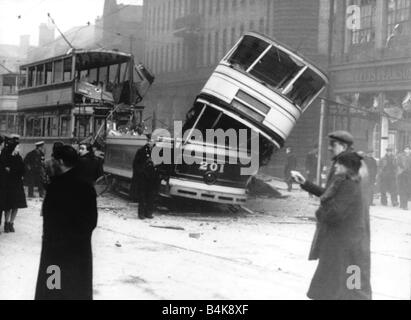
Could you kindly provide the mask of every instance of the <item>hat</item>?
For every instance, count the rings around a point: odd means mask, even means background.
[[[343,143],[348,144],[350,147],[354,142],[353,136],[349,133],[350,132],[339,130],[341,131],[336,131],[328,134],[328,137],[331,139],[336,140]]]
[[[361,161],[363,158],[358,153],[354,152],[343,152],[336,160],[336,162],[343,165],[349,169],[356,173],[358,173],[361,166]]]
[[[40,142],[36,142],[35,145],[36,146],[40,146],[44,145],[45,142],[43,141],[38,141]]]
[[[7,144],[6,149],[9,154],[11,154],[13,152],[17,145],[19,145],[19,141],[15,140],[10,140]]]

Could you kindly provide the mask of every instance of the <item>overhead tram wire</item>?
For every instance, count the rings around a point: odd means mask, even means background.
[[[72,32],[66,32],[65,34],[66,38],[67,36],[80,31],[80,30],[91,26],[98,27],[100,27],[96,25],[92,25],[89,20],[86,25],[79,28],[71,31]],[[116,14],[121,11],[129,7],[131,5],[124,5],[123,7],[119,8],[116,10],[100,17],[99,18],[101,19],[106,18],[112,15]],[[53,40],[44,44],[43,46],[47,46],[52,44],[61,40],[61,38],[57,38]],[[35,50],[38,50],[39,48],[40,47],[35,47],[33,48],[28,50],[27,53],[29,53]],[[42,2],[46,1],[48,0],[42,0]]]

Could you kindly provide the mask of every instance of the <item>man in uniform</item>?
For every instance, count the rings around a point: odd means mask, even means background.
[[[398,206],[397,181],[398,162],[395,156],[391,147],[386,148],[386,155],[382,158],[380,168],[381,168],[380,177],[381,204],[387,206],[387,193],[389,193],[391,197],[391,203],[393,207]]]
[[[400,201],[400,207],[405,210],[408,210],[408,202],[410,198],[411,188],[411,150],[409,146],[407,146],[402,154],[398,158],[398,163],[400,171],[398,177],[398,181]]]
[[[45,172],[44,162],[45,158],[44,149],[44,141],[40,141],[35,144],[36,148],[27,154],[24,160],[25,165],[27,170],[26,175],[26,182],[28,186],[28,197],[34,197],[34,187],[38,187],[39,196],[43,197],[44,193],[44,189],[43,185]]]
[[[147,143],[137,151],[133,163],[133,175],[130,193],[132,198],[133,198],[139,201],[138,215],[140,219],[148,218],[153,219],[154,201],[157,189],[157,174],[151,156],[152,149],[154,144],[149,133],[147,136]]]

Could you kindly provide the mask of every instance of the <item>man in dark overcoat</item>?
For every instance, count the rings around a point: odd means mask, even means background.
[[[316,196],[321,197],[329,186],[333,183],[335,176],[335,165],[339,157],[344,154],[349,152],[353,152],[353,147],[354,140],[351,134],[345,131],[336,131],[329,134],[329,150],[333,156],[332,161],[325,188],[319,186],[307,180],[301,174],[299,177],[295,177],[297,182],[300,184],[303,189]],[[362,240],[362,254],[361,258],[362,274],[362,279],[364,296],[371,298],[371,287],[370,278],[371,268],[370,245],[370,231],[369,214],[368,197],[364,196],[365,192],[366,184],[361,183],[361,191],[363,203],[364,203],[363,207],[364,212],[363,216],[365,228],[365,236]],[[326,241],[327,226],[320,221],[317,221],[316,229],[309,254],[309,260],[315,260],[319,259],[321,248]],[[366,164],[362,160],[362,165],[360,169],[360,175],[366,176],[367,174]]]
[[[387,193],[389,193],[391,198],[391,203],[393,207],[398,206],[398,193],[397,176],[399,168],[397,159],[391,146],[386,149],[386,155],[381,159],[380,166],[380,176],[379,174],[380,181],[381,203],[383,205],[388,205],[387,197]]]
[[[28,187],[28,197],[34,197],[34,187],[38,187],[39,196],[43,198],[44,192],[44,180],[45,170],[44,163],[45,159],[44,148],[44,141],[40,141],[35,144],[36,148],[28,153],[25,158],[24,161],[26,168],[26,173],[25,177],[26,183]]]
[[[147,143],[136,152],[133,162],[133,174],[130,192],[131,197],[139,202],[138,215],[140,219],[153,218],[154,202],[157,191],[157,173],[152,160],[151,154],[153,146],[154,145],[150,135],[147,135]]]
[[[56,176],[52,177],[47,189],[46,195],[43,205],[43,233],[41,257],[35,296],[35,300],[90,300],[93,296],[93,283],[92,250],[91,243],[92,233],[97,223],[97,211],[96,194],[93,186],[83,180],[79,179],[73,169],[78,161],[78,155],[75,149],[70,146],[65,146],[54,149],[53,158]]]

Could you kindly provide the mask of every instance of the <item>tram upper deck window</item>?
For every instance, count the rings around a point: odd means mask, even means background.
[[[63,62],[62,60],[58,60],[54,62],[54,83],[58,83],[62,81],[63,79]]]
[[[70,81],[72,78],[72,59],[70,56],[69,58],[65,58],[64,61],[63,77],[63,81]]]
[[[52,62],[50,62],[45,64],[45,84],[51,84],[53,80],[52,77]]]
[[[288,92],[283,93],[297,105],[304,109],[316,94],[320,92],[325,85],[324,80],[316,73],[312,69],[307,69],[302,75],[298,77],[296,81],[287,89]]]
[[[245,36],[234,52],[232,54],[227,60],[234,68],[240,69],[244,71],[247,71],[249,67],[253,64],[269,45],[268,43],[260,39],[250,36]]]
[[[28,70],[28,82],[27,87],[33,87],[34,83],[35,69],[35,67],[30,67]]]
[[[19,78],[19,82],[18,84],[19,88],[25,88],[27,86],[26,81],[26,77],[27,69],[21,69]]]
[[[36,78],[37,78],[36,82],[36,86],[40,86],[44,84],[44,65],[42,64],[37,66]]]
[[[272,47],[254,66],[249,72],[254,76],[268,85],[274,88],[279,89],[284,88],[297,74],[304,66],[293,59],[287,54],[276,47]]]

